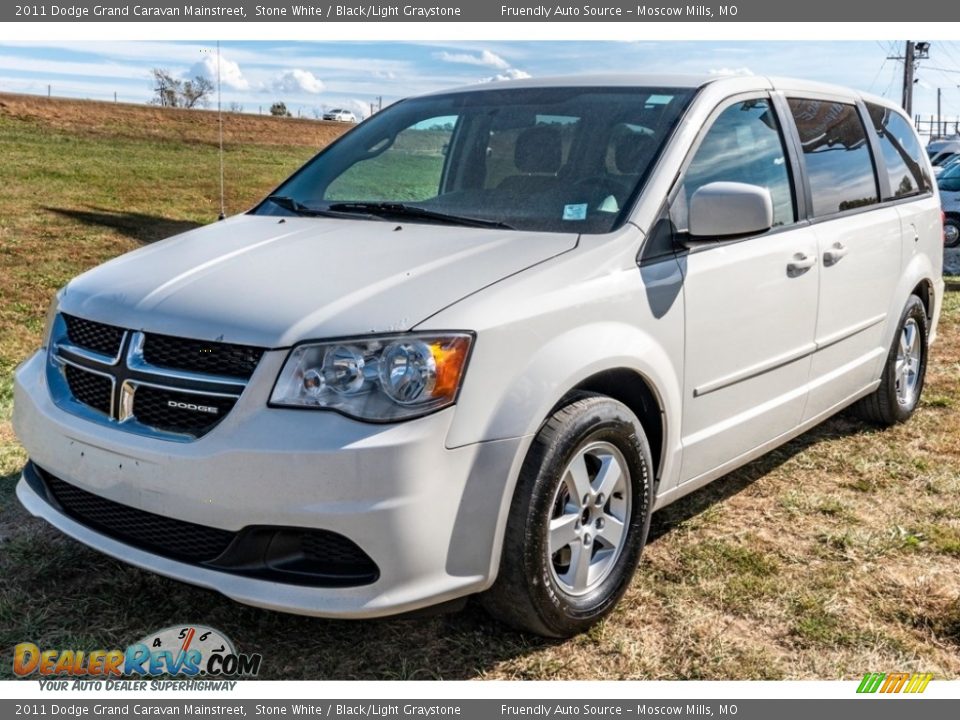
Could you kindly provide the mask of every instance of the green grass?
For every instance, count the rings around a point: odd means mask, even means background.
[[[48,647],[102,648],[125,645],[151,631],[182,622],[206,623],[227,633],[242,651],[263,653],[265,678],[378,679],[858,678],[866,671],[923,670],[944,678],[960,675],[960,293],[948,293],[922,407],[910,423],[881,432],[842,415],[656,514],[651,539],[634,582],[612,616],[585,635],[562,643],[521,635],[493,622],[473,602],[461,613],[436,617],[356,622],[329,621],[262,611],[122,564],[77,543],[27,515],[13,496],[24,454],[11,431],[12,369],[37,346],[49,297],[69,278],[113,256],[187,228],[215,220],[218,210],[217,156],[214,144],[184,141],[162,126],[138,124],[131,110],[113,132],[107,116],[80,133],[40,119],[23,120],[0,114],[0,482],[0,677],[10,677],[12,645],[26,640]],[[277,145],[275,138],[227,147],[228,211],[245,209],[315,151],[310,145]]]

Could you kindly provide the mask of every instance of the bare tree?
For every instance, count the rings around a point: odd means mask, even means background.
[[[189,108],[193,108],[198,106],[205,107],[208,103],[208,96],[211,95],[214,89],[214,85],[212,81],[199,75],[190,80],[183,81],[181,96],[182,100],[182,107]]]
[[[170,71],[162,68],[153,68],[151,72],[154,80],[154,97],[150,103],[166,107],[175,107],[190,108],[207,106],[208,96],[212,94],[214,86],[211,80],[198,75],[192,79],[184,80],[174,77]]]
[[[244,110],[244,106],[240,103],[234,101],[229,104],[228,108],[228,112],[235,113],[242,113]]]
[[[166,107],[178,107],[178,103],[182,88],[182,81],[177,79],[167,70],[160,68],[154,68],[151,70],[154,80],[154,97],[150,102],[154,104]]]

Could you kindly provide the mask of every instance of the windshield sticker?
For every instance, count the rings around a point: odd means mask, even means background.
[[[585,220],[587,213],[588,205],[585,203],[581,204],[569,204],[564,206],[563,215],[563,220]]]

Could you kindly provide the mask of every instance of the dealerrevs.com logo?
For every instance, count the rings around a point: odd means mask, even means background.
[[[181,688],[183,679],[242,677],[253,678],[259,673],[262,658],[260,654],[238,653],[230,639],[215,629],[198,625],[171,626],[146,636],[124,649],[102,649],[90,651],[70,649],[42,649],[32,642],[19,643],[14,649],[13,670],[18,677],[36,676],[47,689],[68,689],[70,680],[95,681],[103,685],[93,689],[146,689],[147,682],[139,678],[169,677],[178,678],[174,685]],[[153,681],[150,689],[162,689],[163,683]],[[203,683],[205,689],[216,689],[212,683]]]

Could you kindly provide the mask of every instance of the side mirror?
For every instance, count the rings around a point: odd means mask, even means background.
[[[688,229],[692,238],[727,238],[764,232],[773,226],[773,204],[769,190],[756,185],[734,182],[714,182],[703,186],[694,192],[690,199]]]

